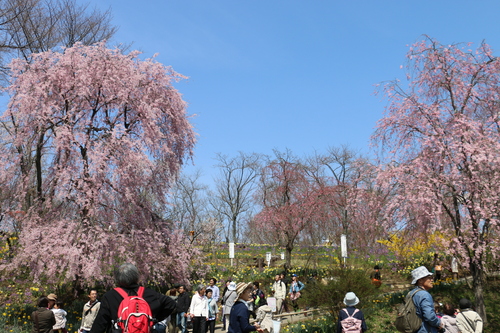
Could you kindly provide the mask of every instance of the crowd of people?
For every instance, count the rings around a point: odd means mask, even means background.
[[[88,295],[89,301],[84,303],[79,333],[105,333],[122,327],[118,315],[123,300],[128,297],[138,297],[144,300],[150,309],[150,317],[153,333],[187,333],[189,328],[195,333],[214,333],[216,320],[220,319],[226,332],[231,333],[245,333],[255,331],[262,333],[274,333],[273,316],[289,311],[298,309],[298,301],[305,286],[294,273],[288,281],[284,273],[276,275],[271,288],[273,298],[268,298],[258,282],[241,282],[237,283],[228,278],[221,293],[215,278],[210,279],[209,284],[195,286],[193,297],[185,285],[175,285],[164,294],[139,286],[139,272],[133,264],[123,264],[115,271],[115,282],[117,287],[104,294],[100,301],[96,290],[92,289]],[[415,306],[415,312],[422,322],[418,333],[436,333],[440,332],[463,333],[481,333],[483,325],[482,319],[472,308],[471,302],[465,298],[460,300],[458,307],[448,304],[443,305],[434,301],[429,291],[434,286],[434,273],[429,272],[426,267],[422,266],[412,271],[412,283],[415,287],[408,294]],[[33,333],[68,333],[65,327],[67,314],[55,293],[38,299],[37,308],[31,315],[33,322]],[[354,292],[348,292],[345,296],[343,302],[345,306],[338,314],[337,333],[348,332],[364,332],[368,330],[363,312],[356,307],[360,301]],[[377,265],[370,277],[378,283],[382,279]]]

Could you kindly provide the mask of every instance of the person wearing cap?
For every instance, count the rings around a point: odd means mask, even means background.
[[[241,282],[236,285],[237,300],[231,309],[228,333],[248,333],[253,331],[257,331],[260,333],[264,332],[263,331],[258,324],[250,325],[249,320],[250,314],[248,308],[247,303],[253,299],[252,296],[253,287],[252,283],[247,283]]]
[[[223,296],[223,314],[224,318],[223,319],[226,333],[229,329],[229,323],[231,310],[233,306],[237,299],[236,287],[236,283],[231,281],[228,285],[226,293]]]
[[[49,302],[48,307],[50,309],[52,309],[54,305],[57,300],[57,295],[52,293],[48,295],[47,298]]]
[[[434,309],[434,303],[433,298],[428,291],[433,288],[433,274],[424,266],[420,266],[412,271],[412,284],[416,287],[409,293],[414,293],[413,299],[416,309],[417,316],[422,319],[422,324],[417,333],[437,333],[442,328],[442,324],[440,318],[438,318]]]
[[[292,277],[292,281],[290,285],[289,292],[290,300],[292,301],[292,305],[295,311],[298,311],[299,306],[297,301],[301,296],[301,292],[304,288],[304,284],[300,281],[299,280],[297,275],[293,273]]]
[[[342,326],[341,322],[350,316],[361,321],[361,328],[362,332],[367,331],[367,326],[365,321],[364,314],[360,310],[355,307],[359,302],[359,298],[355,294],[354,292],[348,292],[345,296],[343,301],[347,308],[342,309],[339,314],[338,318],[337,327],[337,333],[342,333]]]
[[[483,321],[479,314],[472,309],[472,303],[467,299],[463,298],[459,301],[459,305],[460,311],[456,317],[458,329],[459,329],[461,333],[482,333],[483,329]]]

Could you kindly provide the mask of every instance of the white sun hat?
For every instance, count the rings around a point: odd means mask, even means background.
[[[228,286],[228,290],[232,291],[236,290],[236,283],[234,282],[230,282]]]
[[[354,306],[358,304],[359,303],[359,299],[355,294],[354,292],[347,292],[344,299],[344,304],[347,306]]]
[[[431,276],[434,274],[430,272],[429,272],[427,268],[424,266],[420,266],[412,271],[412,276],[413,280],[412,280],[411,284],[416,284],[419,279],[429,276]]]

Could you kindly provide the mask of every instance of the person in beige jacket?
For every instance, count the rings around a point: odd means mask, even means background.
[[[457,326],[461,333],[483,333],[483,323],[482,319],[477,312],[473,311],[471,302],[467,299],[463,298],[459,302],[460,312],[456,316]]]
[[[272,286],[272,290],[276,299],[276,312],[281,315],[282,310],[282,306],[283,302],[286,297],[287,293],[287,287],[285,283],[281,280],[281,277],[278,273],[275,277],[275,281]]]
[[[264,333],[274,333],[272,317],[272,311],[271,307],[267,305],[262,305],[264,306],[261,306],[257,309],[256,320],[260,325],[260,328],[263,329]]]
[[[81,333],[89,333],[92,327],[94,321],[100,308],[100,303],[97,299],[97,290],[90,290],[89,296],[89,302],[85,303],[83,308],[81,325],[79,331]]]

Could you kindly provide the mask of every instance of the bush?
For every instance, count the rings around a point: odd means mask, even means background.
[[[301,304],[307,304],[312,307],[320,307],[327,308],[329,312],[336,317],[340,310],[344,307],[343,301],[344,297],[347,292],[354,292],[360,300],[360,308],[365,309],[373,306],[373,299],[380,294],[380,290],[373,285],[364,270],[356,269],[342,269],[332,269],[330,273],[333,278],[319,280],[307,283],[303,293]]]

